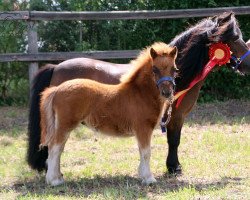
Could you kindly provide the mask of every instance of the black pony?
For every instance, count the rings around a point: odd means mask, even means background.
[[[237,60],[232,60],[230,65],[242,73],[250,73],[250,56],[247,56],[248,48],[242,38],[242,35],[233,13],[225,13],[211,18],[204,19],[175,38],[170,45],[177,46],[179,51],[176,62],[179,70],[179,77],[176,78],[176,88],[177,92],[187,88],[189,84],[202,70],[204,66],[208,61],[208,51],[209,45],[218,42],[226,43],[230,48]],[[77,58],[65,61],[56,66],[52,65],[42,68],[34,80],[30,102],[29,131],[28,129],[29,142],[27,159],[30,166],[34,169],[40,171],[46,168],[46,161],[48,154],[46,149],[39,150],[40,138],[40,113],[39,109],[40,97],[40,93],[47,87],[59,84],[67,80],[78,78],[86,78],[95,80],[104,83],[115,84],[119,83],[120,76],[130,70],[132,66],[129,64],[115,64],[87,58]],[[174,102],[171,120],[167,127],[167,134],[169,149],[166,163],[169,173],[181,173],[181,166],[178,159],[178,148],[180,141],[181,131],[186,115],[190,112],[198,97],[200,89],[204,81],[200,81],[192,89],[188,91],[177,109]]]
[[[228,45],[235,56],[239,58],[249,53],[248,48],[243,40],[241,32],[233,13],[224,13],[224,14],[210,18],[204,19],[197,24],[175,38],[169,45],[175,45],[180,50],[176,61],[180,76],[176,78],[176,93],[187,88],[192,80],[202,71],[209,59],[208,54],[209,46],[214,43],[222,42]],[[183,100],[178,109],[174,106],[174,108],[171,120],[167,128],[167,135],[169,147],[168,157],[166,162],[169,173],[181,173],[181,166],[178,159],[178,148],[180,141],[181,131],[186,115],[190,112],[198,97],[199,91],[203,84],[203,80],[191,89]],[[232,58],[231,61],[228,65],[242,73],[250,73],[250,55],[245,60],[238,65]]]

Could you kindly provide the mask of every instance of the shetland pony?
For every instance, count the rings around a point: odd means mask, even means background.
[[[34,169],[41,171],[46,169],[46,161],[48,157],[48,151],[45,146],[41,151],[39,148],[41,134],[40,125],[40,112],[39,108],[40,102],[40,94],[47,87],[57,86],[65,81],[77,78],[86,78],[95,80],[99,82],[110,84],[118,84],[121,76],[129,71],[134,66],[130,64],[116,64],[88,58],[75,58],[63,62],[57,65],[48,65],[40,70],[33,82],[31,93],[29,116],[28,139],[29,137],[27,156],[28,163]],[[176,79],[176,92],[180,91],[187,88],[192,80],[202,71],[204,66],[208,60],[208,51],[209,45],[218,42],[222,42],[228,44],[234,56],[239,58],[247,52],[248,48],[242,37],[242,34],[237,21],[233,13],[225,13],[220,15],[203,19],[193,26],[174,38],[169,46],[177,46],[178,50],[178,55],[176,61],[179,76]],[[203,85],[203,81],[192,88],[187,93],[177,110],[173,104],[172,116],[167,128],[168,149],[168,154],[166,163],[169,173],[181,173],[182,171],[178,156],[178,148],[180,143],[181,131],[186,115],[190,112],[198,97],[200,89]],[[238,66],[238,71],[246,74],[250,74],[250,56],[247,56]],[[236,62],[232,59],[228,66],[235,66]]]
[[[41,138],[41,148],[47,145],[49,154],[47,162],[48,166],[46,177],[46,182],[54,186],[64,182],[60,169],[60,157],[71,130],[81,123],[83,123],[89,127],[108,135],[115,136],[136,136],[138,144],[140,155],[139,175],[145,184],[156,182],[154,177],[150,170],[149,162],[150,158],[150,145],[152,132],[157,122],[166,98],[170,100],[173,98],[173,88],[174,82],[173,78],[175,71],[175,59],[177,55],[177,47],[170,47],[164,43],[154,43],[152,46],[142,51],[138,58],[131,63],[135,67],[128,75],[123,77],[120,84],[116,85],[108,85],[86,79],[76,79],[67,81],[56,87],[50,87],[42,93],[41,104],[40,108],[41,112],[41,127],[42,131]]]

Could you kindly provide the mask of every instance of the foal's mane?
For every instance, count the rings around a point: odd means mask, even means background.
[[[242,35],[237,22],[235,18],[233,13],[223,13],[222,15],[211,17],[204,19],[199,22],[194,26],[188,29],[184,32],[174,38],[170,44],[170,46],[177,46],[179,52],[176,61],[177,67],[179,70],[179,75],[176,79],[177,86],[176,91],[179,91],[187,88],[190,83],[202,70],[205,65],[208,61],[208,49],[210,44],[221,41],[222,42],[226,42],[230,40],[235,40],[242,37]]]
[[[121,77],[121,82],[130,82],[136,79],[139,71],[143,70],[145,74],[145,77],[152,76],[152,59],[150,53],[150,49],[152,48],[156,51],[158,55],[163,56],[161,55],[166,55],[170,53],[172,49],[170,46],[162,42],[156,42],[152,45],[147,47],[140,52],[138,57],[134,60],[131,61],[131,64],[134,66],[129,73],[126,74]]]

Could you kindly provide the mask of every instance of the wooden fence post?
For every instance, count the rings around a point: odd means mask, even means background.
[[[28,53],[38,53],[38,46],[37,41],[38,43],[37,36],[37,24],[33,21],[28,21]],[[31,89],[33,79],[38,70],[38,63],[36,62],[31,62],[29,65],[29,83]]]

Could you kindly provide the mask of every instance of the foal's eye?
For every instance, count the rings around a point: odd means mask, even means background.
[[[155,74],[159,72],[159,71],[154,65],[153,69],[153,73],[155,73]]]
[[[154,66],[153,69],[153,73],[158,76],[162,76],[161,75],[163,71],[163,69],[162,68],[158,68]]]

